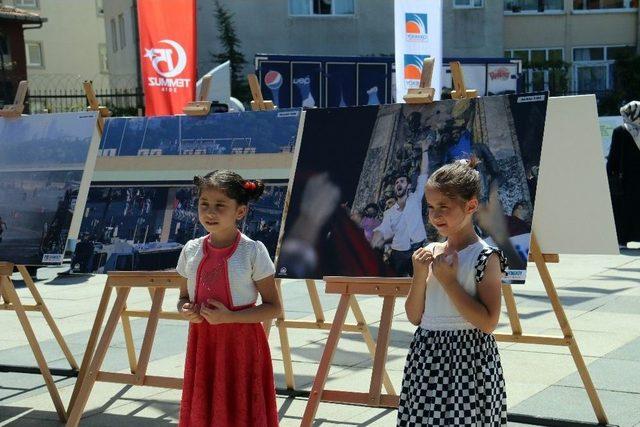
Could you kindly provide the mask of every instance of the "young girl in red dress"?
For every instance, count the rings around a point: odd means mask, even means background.
[[[210,234],[185,243],[176,268],[179,274],[187,278],[187,286],[181,290],[178,310],[182,316],[190,321],[180,414],[180,426],[253,427],[278,426],[278,419],[271,356],[266,336],[260,322],[277,317],[281,307],[274,279],[275,268],[263,243],[250,239],[238,230],[236,224],[246,215],[248,202],[259,198],[264,190],[263,182],[245,180],[235,172],[220,170],[193,179],[199,193],[198,210],[199,221]],[[262,303],[255,305],[259,293]]]

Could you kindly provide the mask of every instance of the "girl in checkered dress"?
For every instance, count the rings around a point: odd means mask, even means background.
[[[459,161],[442,167],[433,173],[426,184],[425,195],[429,210],[429,220],[447,240],[443,243],[432,243],[416,251],[412,258],[414,273],[412,286],[405,305],[407,316],[411,323],[418,325],[406,360],[397,421],[397,426],[495,426],[506,425],[506,396],[502,367],[495,339],[491,333],[498,323],[501,300],[501,279],[506,267],[506,261],[500,250],[489,245],[475,233],[472,216],[479,208],[478,196],[481,189],[480,173],[475,169],[477,160]]]

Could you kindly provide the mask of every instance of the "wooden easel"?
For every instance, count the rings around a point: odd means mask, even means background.
[[[19,117],[23,113],[24,109],[24,103],[28,89],[28,82],[25,80],[22,81],[21,80],[17,89],[13,104],[4,105],[0,112],[0,117],[10,118],[11,117]]]
[[[452,61],[450,64],[450,69],[452,76],[453,89],[451,93],[452,99],[462,99],[473,98],[477,97],[477,90],[473,89],[467,90],[464,81],[462,69],[460,62],[456,61]]]
[[[261,91],[259,82],[255,74],[252,73],[247,76],[253,100],[251,102],[251,107],[252,111],[259,111],[272,110],[276,108],[274,104],[271,100],[264,100],[263,96]]]
[[[32,311],[41,312],[72,369],[77,371],[78,366],[53,318],[27,270],[26,266],[4,262],[0,262],[0,298],[2,302],[0,310],[10,310],[15,312],[26,336],[55,407],[60,421],[65,422],[67,414],[47,363],[26,313]],[[22,304],[11,278],[14,268],[17,268],[36,303],[32,305]],[[28,370],[21,370],[27,373]]]
[[[330,330],[333,324],[326,321],[315,281],[310,279],[305,280],[306,285],[316,321],[298,321],[286,320],[282,294],[282,279],[276,279],[276,285],[283,309],[275,321],[279,335],[285,373],[286,390],[277,390],[288,395],[306,395],[306,392],[295,391],[295,381],[292,362],[291,352],[288,335],[288,328],[297,329],[320,330]],[[349,332],[360,332],[372,356],[374,356],[376,349],[375,342],[356,298],[349,299],[349,304],[357,323],[344,325],[343,321],[342,331]],[[253,100],[251,104],[253,111],[259,111],[274,110],[274,105],[272,101],[264,100],[258,80],[255,74],[249,74],[248,79],[252,94]],[[385,370],[383,377],[384,386],[388,393],[395,395],[392,383]],[[268,338],[274,320],[270,320],[264,323],[265,332]],[[285,215],[289,207],[285,205]],[[288,202],[290,194],[285,198]]]
[[[399,397],[381,393],[381,373],[386,362],[387,352],[395,302],[396,297],[407,296],[411,285],[411,279],[403,278],[369,278],[325,277],[327,283],[326,292],[341,295],[338,307],[305,411],[301,425],[304,427],[311,426],[320,402],[325,401],[381,407],[398,408]],[[359,294],[378,295],[384,299],[372,375],[368,393],[329,390],[324,390],[331,362],[341,334],[341,328],[347,313],[349,300]],[[548,296],[563,333],[563,337],[557,337],[534,335],[523,335],[515,300],[511,285],[503,284],[502,288],[511,328],[512,334],[495,334],[496,341],[561,346],[565,346],[569,348],[599,423],[607,425],[607,418],[559,298],[546,263],[559,261],[558,254],[542,254],[534,232],[532,232],[529,258],[534,261],[542,279]],[[430,77],[423,75],[432,70],[425,59],[420,88],[410,91],[405,98],[408,103],[418,103],[417,98],[430,103],[433,99],[432,92],[422,87],[425,82],[430,82]],[[465,88],[459,63],[451,63],[452,74],[457,99],[464,99],[475,96],[475,91],[470,91]]]
[[[105,285],[80,370],[78,378],[71,397],[67,426],[77,426],[84,410],[95,382],[104,382],[178,389],[182,388],[183,378],[178,378],[146,375],[159,319],[183,320],[179,313],[172,311],[168,312],[162,311],[165,292],[171,289],[179,290],[181,285],[186,285],[186,279],[173,272],[110,272]],[[122,322],[130,368],[130,374],[101,371],[101,367],[120,319]],[[132,288],[148,288],[152,303],[150,310],[127,310],[127,298]],[[130,322],[130,317],[148,318],[147,326],[140,351],[137,359]],[[116,299],[102,333],[100,333],[111,295],[115,288]]]
[[[83,81],[83,88],[89,104],[88,111],[99,111],[97,125],[101,137],[104,129],[104,122],[105,118],[110,117],[112,113],[107,107],[100,105],[98,101],[94,90],[91,81]]]
[[[77,372],[78,366],[62,335],[30,275],[26,266],[7,262],[0,262],[0,306],[0,310],[15,311],[36,360],[38,368],[19,366],[3,366],[1,371],[10,372],[37,373],[39,371],[43,377],[47,388],[52,399],[60,420],[64,423],[67,415],[59,394],[52,377],[52,372],[57,375],[74,376]],[[33,311],[41,312],[50,329],[69,363],[71,370],[55,369],[50,369],[43,354],[26,312]],[[0,113],[0,117],[9,118],[20,117],[24,109],[24,103],[28,88],[28,81],[20,81],[13,104],[4,106]],[[36,303],[32,305],[22,304],[11,277],[16,267]]]
[[[69,420],[66,426],[77,426],[79,422],[93,387],[96,381],[126,384],[141,386],[151,386],[178,389],[182,388],[183,378],[146,375],[152,347],[159,319],[184,320],[178,312],[165,312],[161,310],[166,289],[180,289],[181,285],[186,283],[186,279],[173,272],[123,272],[115,271],[109,273],[98,308],[78,377],[69,405]],[[131,374],[104,372],[100,370],[119,320],[121,319]],[[208,97],[210,89],[211,75],[203,79],[198,101],[189,102],[183,110],[186,115],[201,116],[210,113],[211,101],[202,101]],[[126,301],[131,288],[147,288],[151,298],[152,305],[150,310],[127,310]],[[149,318],[139,356],[137,358],[130,321],[131,317]],[[116,300],[98,344],[98,340],[113,288],[116,289]]]
[[[200,92],[196,101],[189,102],[183,109],[183,111],[186,115],[197,116],[205,116],[209,114],[211,109],[212,102],[207,99],[209,94],[211,84],[212,76],[208,74],[208,76],[203,77],[201,85]]]

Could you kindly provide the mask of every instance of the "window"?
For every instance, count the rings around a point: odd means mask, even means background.
[[[104,14],[104,9],[103,0],[95,0],[96,7],[96,11],[98,16],[103,16]]]
[[[480,8],[484,7],[484,0],[453,0],[453,7],[456,8]]]
[[[560,80],[564,78],[562,69],[559,65],[564,58],[563,48],[526,49],[512,50],[505,51],[505,57],[519,59],[523,60],[523,69],[525,90],[528,92],[548,90],[554,94],[564,92]],[[558,65],[557,67],[551,67],[554,62]]]
[[[573,49],[574,73],[574,90],[579,93],[597,93],[615,88],[615,60],[621,58],[634,54],[634,47],[622,46],[612,46],[610,47],[582,47]]]
[[[126,45],[125,30],[125,24],[124,15],[119,13],[118,18],[118,23],[120,39],[120,49],[124,49]]]
[[[573,8],[578,11],[583,10],[613,9],[630,9],[638,7],[638,0],[573,0]]]
[[[289,11],[290,15],[298,16],[321,15],[353,15],[355,10],[355,0],[289,0]]]
[[[562,11],[564,0],[504,0],[504,10],[509,11],[514,13],[527,12],[541,13],[549,11]]]
[[[118,48],[116,25],[115,19],[111,19],[110,22],[111,30],[112,46],[113,52],[117,52]]]
[[[99,62],[100,72],[105,74],[108,73],[107,51],[107,47],[106,44],[99,44]]]
[[[32,67],[44,67],[43,62],[42,47],[41,42],[30,41],[25,43],[26,51],[27,66]]]
[[[38,0],[14,0],[14,3],[16,7],[23,8],[31,8],[33,9],[38,8]]]

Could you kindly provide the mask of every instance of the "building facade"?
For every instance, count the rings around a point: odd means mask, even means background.
[[[444,57],[514,57],[523,59],[527,67],[524,81],[526,90],[550,90],[554,93],[603,93],[614,88],[614,63],[616,58],[638,50],[640,29],[640,11],[636,0],[443,0]],[[394,54],[393,0],[217,0],[233,16],[234,28],[241,43],[240,48],[246,60],[244,74],[254,71],[253,60],[257,53],[278,54],[367,56],[390,55]],[[110,73],[114,76],[122,75],[137,76],[137,46],[128,42],[138,36],[135,24],[135,0],[111,0],[104,6]],[[198,62],[199,76],[219,64],[214,56],[222,51],[216,19],[216,0],[197,0]],[[126,38],[124,47],[120,47],[122,35]]]
[[[92,80],[97,89],[108,87],[108,66],[107,62],[102,0],[3,0],[4,5],[11,5],[47,17],[47,24],[39,28],[25,31],[24,37],[26,50],[27,71],[30,87],[34,92],[42,90],[81,90],[83,80]]]
[[[3,6],[0,2],[0,106],[12,103],[18,86],[20,81],[27,79],[27,56],[25,50],[24,34],[25,29],[41,27],[46,20],[35,13],[18,9],[8,6]]]
[[[514,1],[504,1],[504,48],[506,56],[518,57],[533,64],[548,61],[563,61],[569,64],[567,87],[568,93],[602,93],[614,88],[613,65],[616,59],[638,51],[638,38],[640,31],[640,11],[638,7],[638,0],[566,0]],[[546,89],[554,83],[553,71],[529,70],[527,75],[530,89]]]
[[[115,89],[129,90],[140,87],[139,66],[139,41],[137,21],[137,6],[135,0],[110,0],[104,3],[104,16],[107,46],[107,61],[109,65],[109,78],[111,87]]]

